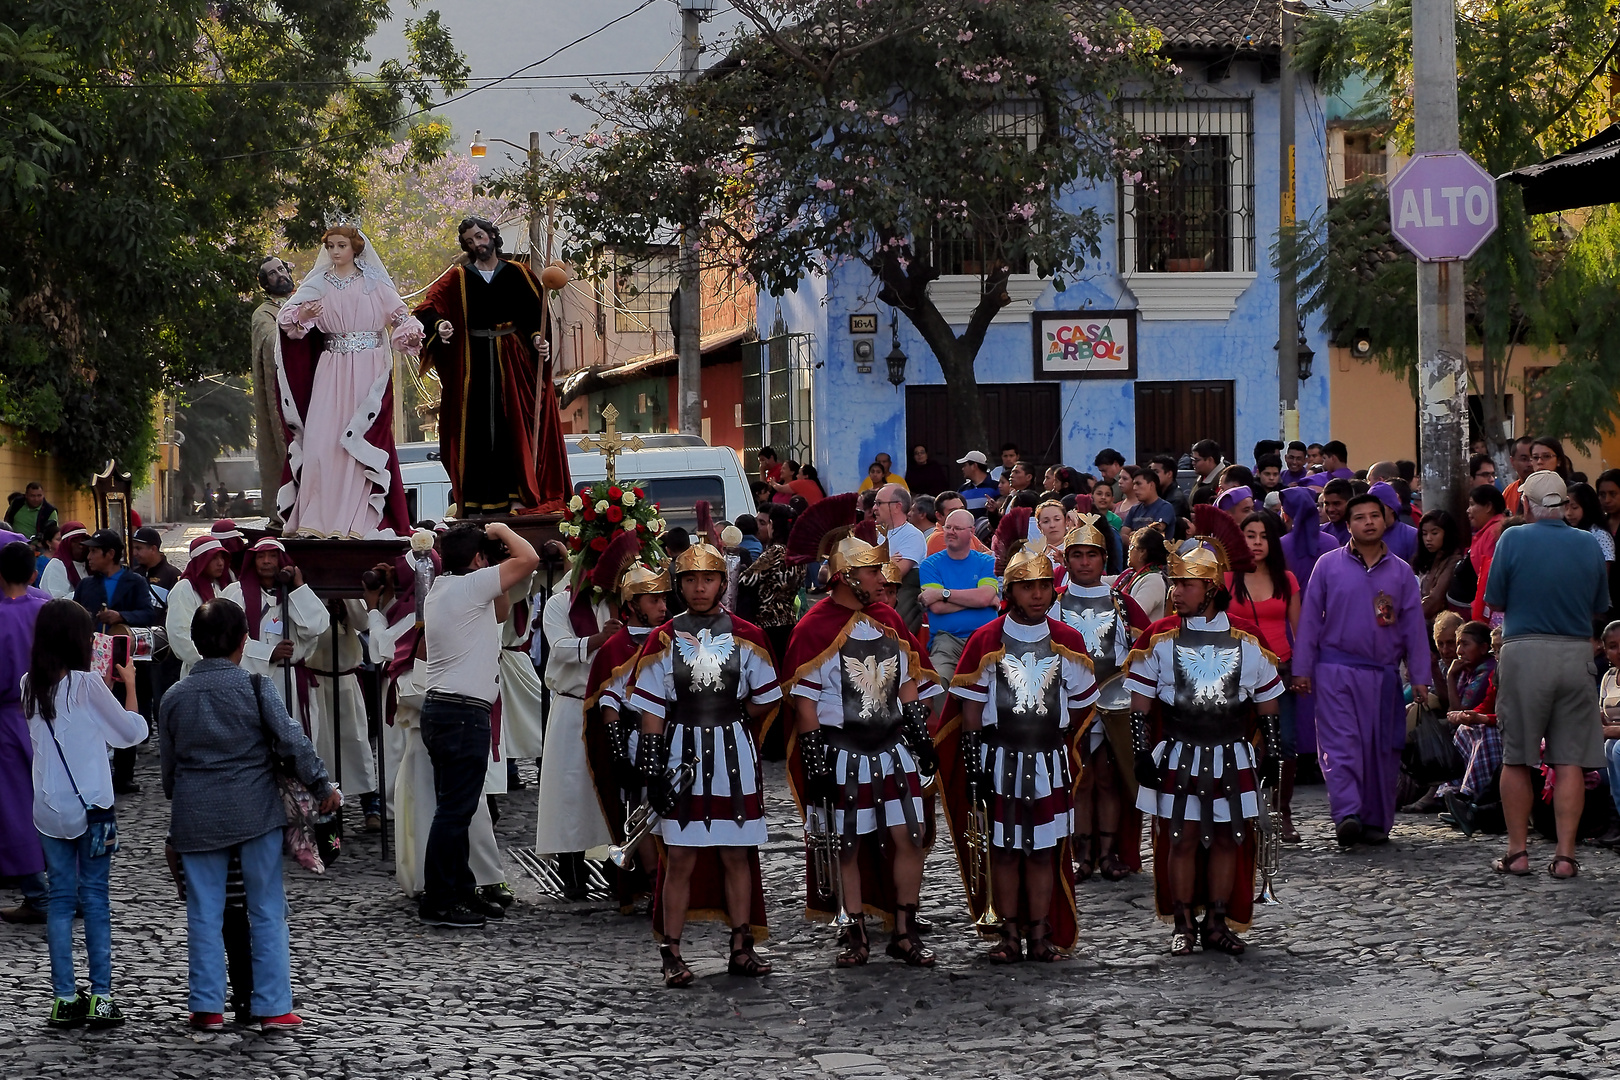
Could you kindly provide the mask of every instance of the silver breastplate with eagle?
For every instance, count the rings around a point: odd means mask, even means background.
[[[1063,701],[1062,657],[1055,651],[1049,638],[1036,642],[1025,642],[1003,637],[1005,653],[997,663],[995,725],[986,729],[985,741],[1009,749],[1030,752],[1057,749],[1062,743],[1062,730],[1066,722]]]
[[[1196,741],[1224,741],[1241,737],[1247,714],[1241,694],[1242,657],[1241,640],[1228,629],[1220,631],[1192,630],[1182,627],[1174,641],[1174,708],[1166,711],[1166,734]]]
[[[1059,600],[1059,613],[1063,622],[1081,634],[1093,664],[1095,680],[1100,684],[1117,672],[1117,654],[1120,614],[1112,594],[1100,596],[1078,596],[1071,590],[1065,592]]]
[[[741,680],[741,646],[734,636],[731,617],[721,609],[707,615],[679,614],[671,623],[676,720],[683,724],[710,727],[731,723],[742,715],[737,693]]]
[[[901,665],[899,641],[886,634],[877,638],[865,640],[848,637],[838,651],[842,703],[843,725],[841,730],[827,728],[827,737],[835,746],[870,753],[892,746],[898,737],[902,721],[898,692]]]

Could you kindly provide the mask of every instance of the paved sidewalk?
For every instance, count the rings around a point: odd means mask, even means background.
[[[1217,1080],[1239,1077],[1596,1077],[1620,1074],[1620,860],[1585,848],[1580,880],[1558,884],[1541,872],[1551,845],[1534,846],[1535,876],[1503,880],[1487,864],[1503,848],[1496,837],[1474,840],[1404,815],[1390,846],[1341,854],[1333,846],[1321,787],[1303,789],[1300,810],[1306,845],[1285,851],[1277,907],[1263,910],[1244,958],[1166,956],[1168,930],[1153,919],[1147,879],[1081,885],[1082,948],[1069,964],[991,968],[969,936],[955,866],[938,853],[929,863],[924,912],[935,921],[936,970],[908,970],[880,954],[863,970],[835,973],[829,930],[803,921],[796,896],[803,866],[778,767],[769,772],[773,840],[764,857],[777,973],[757,983],[724,975],[724,931],[717,926],[689,930],[687,954],[701,978],[686,992],[662,990],[648,922],[593,905],[544,900],[514,866],[520,905],[479,933],[423,928],[350,809],[350,846],[325,878],[289,869],[295,989],[306,1030],[276,1037],[234,1027],[213,1036],[185,1031],[185,924],[160,852],[167,819],[152,755],[141,756],[143,794],[120,801],[123,847],[113,866],[115,991],[132,1020],[119,1031],[52,1033],[43,1024],[49,993],[42,927],[0,927],[0,1077],[151,1080],[203,1077],[413,1078],[418,1077],[1076,1077],[1092,1075]],[[509,849],[532,844],[535,788],[506,797],[498,834]]]

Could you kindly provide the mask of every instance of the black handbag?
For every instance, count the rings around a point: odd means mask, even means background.
[[[1467,766],[1453,740],[1454,728],[1439,714],[1420,708],[1419,717],[1414,731],[1407,741],[1402,758],[1404,770],[1419,782],[1426,785],[1457,779],[1464,774]]]

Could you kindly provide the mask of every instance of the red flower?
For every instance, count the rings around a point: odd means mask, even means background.
[[[637,498],[638,502],[645,498],[643,489],[639,487],[636,487],[632,489]]]
[[[624,514],[622,507],[618,505],[610,505],[605,514],[606,519],[611,523],[618,523],[622,521]]]
[[[644,521],[637,524],[637,532],[644,535],[648,532],[648,527]]]
[[[586,503],[582,510],[582,516],[584,521],[594,521],[597,516],[592,503]]]
[[[609,499],[616,501],[622,499],[623,491],[617,486],[610,486],[607,494]]]
[[[604,536],[596,536],[590,542],[590,547],[592,551],[599,553],[606,549],[608,545],[608,539]]]
[[[583,542],[581,538],[577,536],[570,538],[569,542],[571,549],[576,552],[580,551],[583,546]]]

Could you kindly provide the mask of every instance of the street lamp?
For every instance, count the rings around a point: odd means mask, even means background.
[[[1301,332],[1298,342],[1297,353],[1298,379],[1303,382],[1311,377],[1314,352],[1307,343],[1304,333]]]
[[[485,157],[487,153],[487,145],[481,136],[481,129],[475,129],[474,135],[469,147],[469,157],[476,159],[481,159]]]
[[[897,324],[897,315],[891,315],[891,326],[892,348],[885,358],[888,371],[888,381],[896,388],[900,387],[905,379],[905,368],[908,358],[902,350],[898,341]]]

